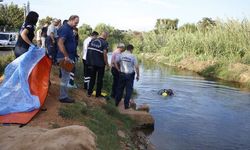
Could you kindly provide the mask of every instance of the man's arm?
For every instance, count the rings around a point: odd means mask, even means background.
[[[135,63],[136,77],[137,82],[139,79],[140,74],[139,70],[139,66],[136,58],[135,59]]]
[[[55,33],[51,32],[50,35],[51,38],[53,43],[55,43],[54,34]]]
[[[139,66],[137,65],[135,66],[136,70],[136,75],[137,73],[136,78],[137,82],[139,79],[140,74],[139,71]]]
[[[105,48],[103,55],[104,55],[104,61],[107,67],[109,68],[108,60],[107,51]]]
[[[22,39],[28,44],[31,45],[32,43],[32,41],[30,41],[27,35],[28,35],[29,31],[28,29],[24,29],[21,34]]]
[[[114,61],[115,68],[119,71],[117,72],[120,72],[120,64],[119,66],[120,59],[120,55],[117,55]]]
[[[59,38],[58,43],[59,50],[63,53],[64,57],[64,59],[68,61],[69,60],[69,56],[66,50],[64,44],[64,40],[65,42],[64,38]]]

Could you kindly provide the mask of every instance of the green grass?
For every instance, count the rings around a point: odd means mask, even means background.
[[[59,115],[66,119],[76,119],[81,118],[81,116],[86,114],[87,112],[87,107],[85,103],[76,102],[76,103],[65,105],[59,109]]]
[[[3,75],[5,67],[11,62],[14,60],[14,55],[8,55],[4,56],[0,56],[0,76]]]
[[[164,56],[164,61],[163,59],[153,58],[153,60],[157,61],[161,60],[165,64],[173,66],[178,66],[181,61],[191,58],[192,60],[203,61],[216,62],[215,65],[210,66],[201,72],[201,74],[216,77],[227,80],[234,81],[239,80],[239,76],[241,72],[232,71],[228,71],[229,64],[234,64],[238,63],[248,65],[250,65],[250,22],[246,19],[242,21],[236,20],[229,20],[225,21],[217,20],[215,26],[204,32],[203,30],[198,30],[194,32],[188,32],[185,30],[168,30],[167,32],[157,33],[153,31],[146,32],[142,33],[142,39],[140,44],[136,43],[136,48],[138,53],[150,53],[154,55]]]
[[[237,62],[246,64],[250,64],[250,31],[250,22],[247,20],[240,21],[236,20],[229,20],[225,22],[217,20],[217,25],[210,29],[205,32],[201,30],[196,31],[191,33],[184,30],[170,30],[166,32],[160,33],[155,33],[154,31],[146,32],[142,34],[142,41],[136,48],[142,50],[139,52],[150,52],[163,54],[165,57],[170,56],[170,61],[175,62],[181,61],[183,59],[189,56],[202,58],[204,60],[208,60],[212,59],[217,60],[222,60],[233,63]]]
[[[131,135],[131,130],[133,126],[134,122],[128,117],[120,114],[112,101],[108,101],[108,104],[102,107],[88,107],[85,105],[79,102],[72,104],[63,105],[59,110],[59,115],[66,119],[75,120],[82,122],[85,125],[96,134],[97,138],[97,144],[99,149],[104,150],[116,150],[121,149],[120,144],[121,140],[122,141],[126,143],[132,143],[130,133]],[[127,138],[123,139],[117,135],[118,129],[123,131],[127,134]]]

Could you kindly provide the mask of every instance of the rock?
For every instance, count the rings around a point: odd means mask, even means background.
[[[143,145],[141,144],[138,146],[139,150],[146,150],[146,147]]]
[[[117,133],[119,137],[124,138],[126,137],[125,133],[123,131],[119,130]]]
[[[132,99],[130,99],[130,107],[135,110],[136,110],[136,104],[134,100]]]
[[[139,111],[144,111],[149,112],[150,109],[148,105],[146,104],[144,104],[140,106],[136,109]]]
[[[147,127],[153,128],[154,126],[154,120],[152,116],[148,112],[142,111],[137,111],[130,108],[131,109],[124,109],[124,103],[122,100],[119,104],[118,109],[121,114],[123,114],[127,115],[134,120],[135,120],[137,126],[141,128],[149,128]]]
[[[96,137],[93,132],[86,127],[82,126],[73,125],[71,126],[55,129],[50,130],[41,128],[33,127],[25,127],[21,128],[15,127],[0,127],[0,144],[1,150],[24,150],[28,149],[37,150],[67,150],[71,149],[80,150],[96,150]]]
[[[151,143],[147,146],[147,150],[156,150],[156,147],[152,144]]]

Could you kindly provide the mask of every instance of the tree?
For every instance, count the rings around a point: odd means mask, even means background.
[[[179,20],[177,19],[171,20],[173,19],[157,19],[156,26],[155,24],[156,32],[156,33],[165,32],[168,30],[177,30],[178,26],[178,24]]]
[[[52,20],[52,17],[48,16],[47,17],[39,20],[39,25],[40,29],[44,24],[48,23],[46,24],[50,24]]]
[[[92,32],[92,30],[93,30],[91,26],[87,24],[83,24],[78,28],[78,32],[80,39],[80,41],[82,41],[89,36]]]
[[[202,18],[202,20],[198,22],[198,26],[203,30],[207,30],[215,26],[216,26],[216,21],[212,20],[212,18],[211,18],[206,17]]]
[[[108,32],[109,34],[109,38],[107,40],[109,44],[109,46],[111,49],[116,47],[115,46],[115,45],[120,42],[124,42],[123,41],[124,36],[121,30],[116,29],[113,27],[109,25],[103,24],[105,23],[101,23],[99,24],[95,27],[95,31],[96,31],[100,34],[104,31]]]
[[[0,30],[3,31],[15,31],[19,30],[23,23],[24,19],[23,13],[24,15],[24,10],[23,8],[19,8],[18,5],[11,3],[10,5],[4,4],[6,5],[0,5]]]

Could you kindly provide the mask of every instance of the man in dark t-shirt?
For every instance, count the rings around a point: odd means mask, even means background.
[[[63,61],[71,63],[73,63],[75,60],[76,49],[75,38],[73,31],[73,28],[77,26],[79,22],[79,17],[76,15],[72,15],[71,17],[70,15],[69,21],[62,26],[59,30],[58,44],[59,50],[57,54],[57,56],[58,62]],[[60,90],[59,101],[63,103],[72,103],[75,101],[69,97],[68,94],[68,89],[67,85],[70,79],[70,73],[61,66],[60,70],[62,75],[61,77]]]
[[[22,26],[20,30],[17,42],[14,51],[14,55],[15,53],[16,58],[28,51],[29,47],[35,47],[35,46],[32,42],[32,41],[34,37],[35,26],[37,22],[39,17],[38,13],[34,12],[35,11],[30,11],[27,16],[26,15],[25,21]]]
[[[95,83],[96,78],[96,74],[97,74],[97,78],[96,97],[102,96],[101,95],[101,89],[102,89],[104,73],[106,64],[109,69],[108,59],[107,61],[108,44],[106,41],[108,34],[107,32],[103,32],[99,38],[94,39],[90,42],[88,47],[87,50],[86,64],[90,67],[91,80],[90,81],[88,92],[88,96],[91,96]]]
[[[21,28],[20,31],[19,36],[18,34],[18,38],[15,48],[15,56],[18,57],[22,54],[28,51],[28,50],[30,46],[29,44],[25,42],[21,36],[21,34],[25,28],[26,30],[27,28],[28,32],[27,36],[30,41],[32,41],[35,35],[34,36],[35,26],[29,23],[24,23]]]

